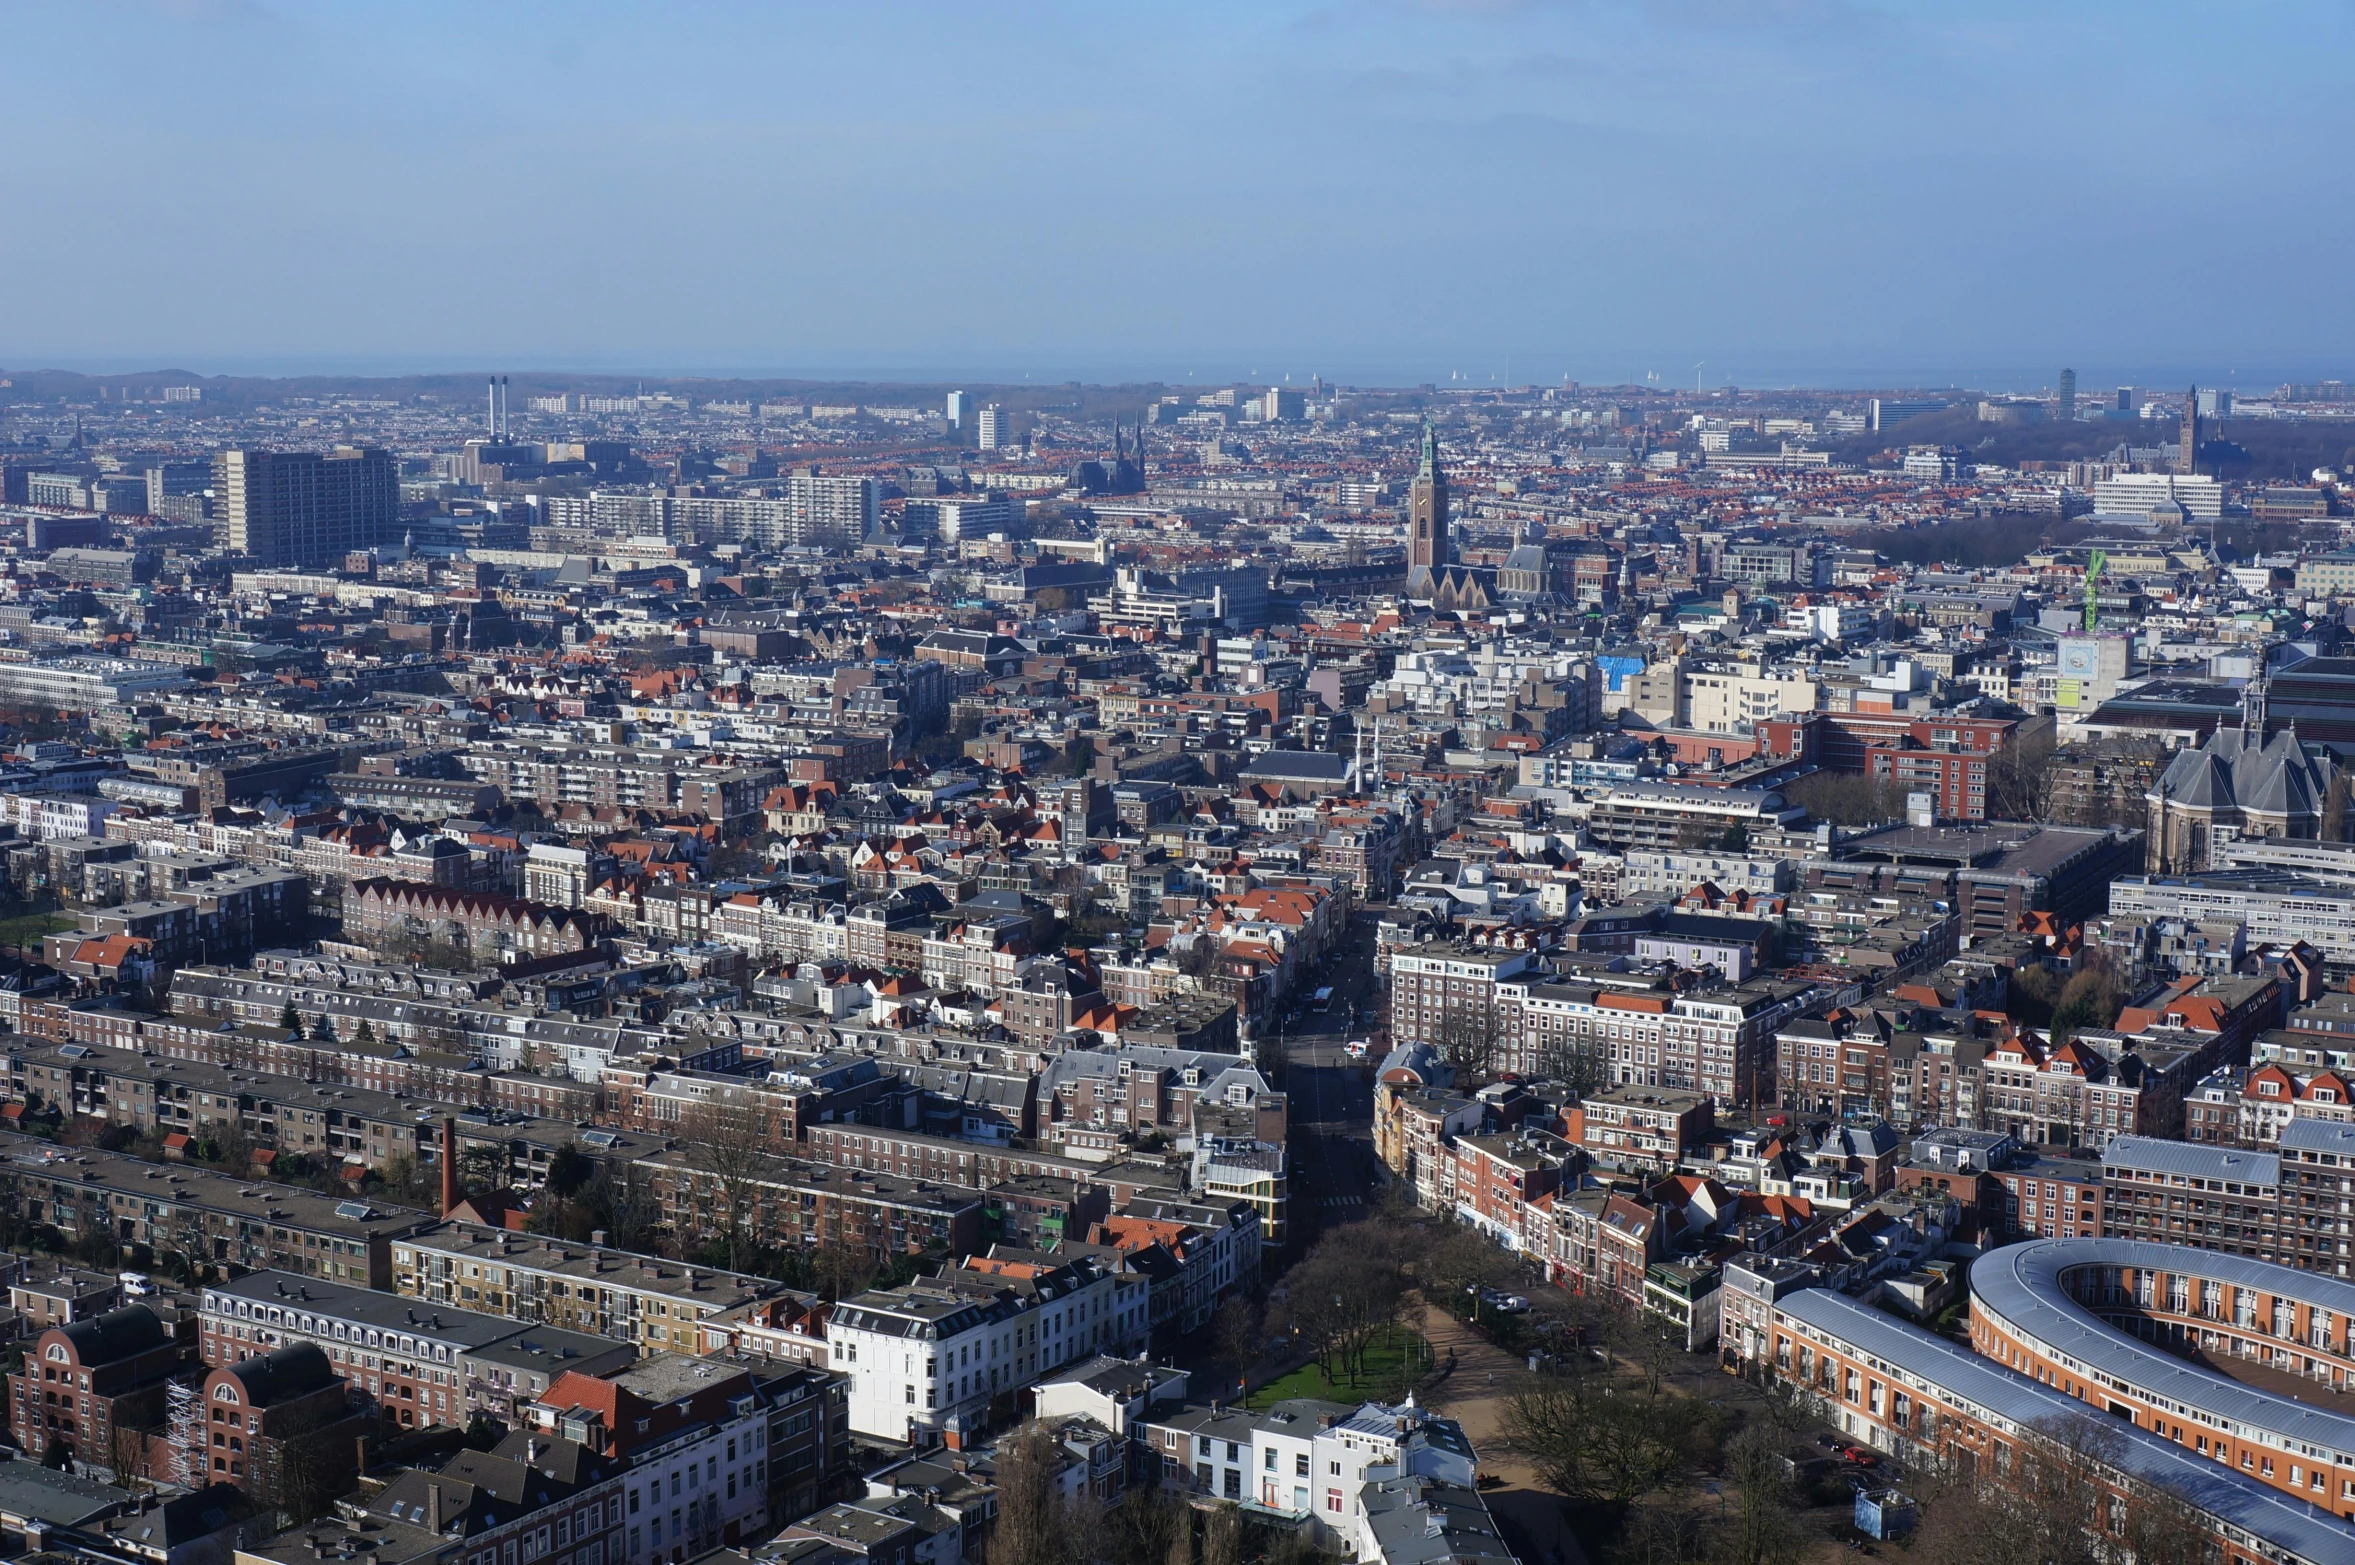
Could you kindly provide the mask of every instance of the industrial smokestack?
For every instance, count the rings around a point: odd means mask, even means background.
[[[498,439],[498,387],[497,376],[489,377],[487,388],[488,408],[488,438],[494,441]]]

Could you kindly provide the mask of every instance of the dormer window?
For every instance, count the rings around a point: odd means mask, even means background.
[[[2279,1097],[2279,1084],[2271,1080],[2267,1080],[2260,1083],[2260,1093],[2265,1096],[2272,1097]]]

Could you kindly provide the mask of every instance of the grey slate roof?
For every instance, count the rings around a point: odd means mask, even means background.
[[[1788,1294],[1777,1306],[1795,1318],[1866,1354],[1919,1376],[1952,1398],[2016,1428],[2056,1418],[2085,1417],[2087,1405],[1954,1344],[1842,1295],[1818,1288]],[[2282,1492],[2238,1474],[2177,1445],[2120,1421],[2121,1463],[2131,1475],[2174,1492],[2206,1512],[2308,1565],[2355,1565],[2355,1532]]]
[[[2345,1454],[2355,1453],[2355,1418],[2269,1394],[2169,1355],[2101,1322],[2069,1295],[2060,1278],[2065,1270],[2083,1267],[2131,1267],[2219,1282],[2306,1301],[2343,1316],[2355,1316],[2355,1285],[2263,1262],[2201,1250],[2122,1239],[2034,1241],[1991,1251],[1972,1267],[1973,1306],[2010,1325],[2022,1337],[2121,1382],[2141,1395],[2168,1399],[2224,1423]]]
[[[0,1463],[0,1516],[63,1526],[85,1525],[114,1513],[133,1501],[129,1492],[82,1476],[46,1468],[28,1459]]]
[[[2355,1159],[2355,1125],[2324,1120],[2306,1115],[2298,1115],[2283,1126],[2278,1143],[2287,1151],[2332,1153]]]
[[[2104,1168],[2125,1168],[2149,1173],[2224,1180],[2243,1184],[2278,1185],[2281,1161],[2277,1154],[2225,1149],[2150,1137],[2122,1136],[2112,1141],[2102,1154]]]
[[[1270,750],[1262,754],[1239,775],[1246,779],[1301,780],[1327,782],[1339,782],[1346,776],[1351,763],[1349,757],[1330,752]]]

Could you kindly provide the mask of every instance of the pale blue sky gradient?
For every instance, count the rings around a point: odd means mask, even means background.
[[[2044,385],[2068,362],[2086,383],[2351,374],[2354,98],[2342,85],[2355,11],[2327,3],[2199,5],[1727,0],[1087,4],[274,4],[251,0],[0,4],[12,65],[0,112],[0,365],[218,370],[405,369],[501,364],[624,370],[1124,378],[1554,379],[1707,381]]]

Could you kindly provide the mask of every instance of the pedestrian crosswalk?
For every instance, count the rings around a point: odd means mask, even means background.
[[[1338,1195],[1323,1197],[1318,1204],[1322,1207],[1329,1209],[1359,1206],[1363,1204],[1361,1198],[1355,1195]]]

